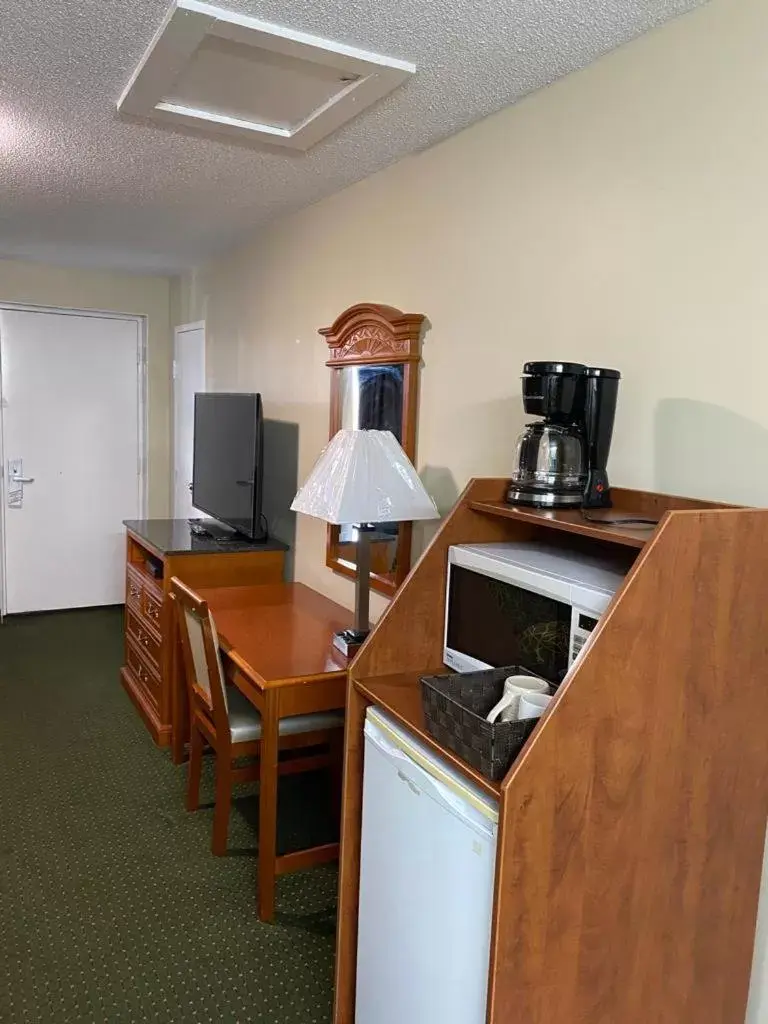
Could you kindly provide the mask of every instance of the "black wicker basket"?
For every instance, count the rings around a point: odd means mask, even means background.
[[[477,769],[487,778],[497,781],[504,777],[514,757],[518,754],[537,723],[537,719],[518,721],[489,723],[485,718],[502,696],[505,680],[512,675],[539,676],[520,666],[508,666],[481,671],[421,677],[423,705],[427,730],[439,742]]]

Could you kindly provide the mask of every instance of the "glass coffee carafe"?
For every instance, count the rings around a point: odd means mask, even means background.
[[[516,448],[508,500],[514,501],[514,492],[518,490],[525,495],[527,501],[542,506],[558,507],[581,504],[587,477],[585,439],[577,427],[544,420],[528,424],[518,438]]]

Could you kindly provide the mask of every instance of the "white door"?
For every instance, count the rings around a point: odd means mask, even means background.
[[[0,309],[0,381],[2,408],[5,611],[11,613],[113,604],[124,601],[124,519],[140,517],[143,429],[140,421],[141,323],[137,318],[122,318],[52,311]]]
[[[175,328],[174,349],[174,471],[173,517],[180,519],[192,518],[197,514],[191,502],[191,491],[193,454],[194,394],[205,390],[205,337],[204,324],[198,323]]]

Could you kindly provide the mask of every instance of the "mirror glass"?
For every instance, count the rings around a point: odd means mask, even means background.
[[[395,364],[351,365],[338,368],[334,372],[339,374],[338,383],[340,427],[351,429],[370,429],[389,430],[402,443],[404,380],[405,365]],[[383,575],[395,572],[399,523],[381,524],[371,536],[371,571]],[[351,526],[340,526],[339,531],[340,557],[349,563],[355,564],[355,545],[358,530]]]

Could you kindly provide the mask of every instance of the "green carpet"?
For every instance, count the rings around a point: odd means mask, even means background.
[[[17,618],[0,627],[0,1020],[6,1024],[86,1022],[262,1022],[310,1024],[330,1021],[336,893],[335,865],[279,879],[276,924],[259,924],[255,910],[257,786],[243,787],[233,809],[229,857],[213,858],[209,851],[212,820],[212,773],[208,764],[201,794],[207,805],[193,815],[184,811],[185,767],[174,768],[167,752],[156,749],[119,683],[118,670],[123,658],[121,610],[97,609]],[[280,780],[280,849],[328,838],[328,779],[316,773]]]

